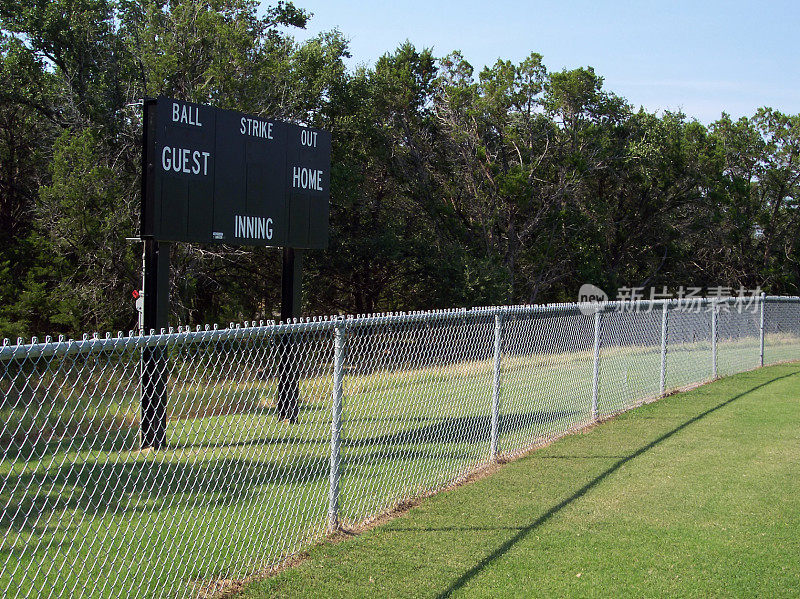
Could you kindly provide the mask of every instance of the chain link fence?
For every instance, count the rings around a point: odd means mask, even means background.
[[[426,312],[212,329],[164,331],[160,334],[4,343],[0,351],[0,388],[2,392],[0,590],[5,597],[213,597],[233,582],[260,573],[337,527],[359,527],[402,502],[454,484],[482,466],[519,453],[678,388],[770,363],[800,359],[800,298],[757,297],[750,302],[705,300],[610,303],[598,307],[572,304]]]

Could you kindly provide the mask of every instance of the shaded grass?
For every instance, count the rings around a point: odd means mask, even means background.
[[[796,538],[800,517],[800,365],[791,364],[740,374],[629,412],[586,433],[568,436],[474,483],[431,497],[399,518],[349,541],[315,547],[301,565],[248,587],[241,598],[297,596],[312,597],[586,596],[621,597],[656,596],[795,596],[800,580],[800,544]]]

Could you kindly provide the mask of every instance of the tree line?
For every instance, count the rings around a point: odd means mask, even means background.
[[[132,329],[137,319],[131,294],[141,283],[141,246],[125,239],[139,233],[142,98],[162,95],[329,129],[333,135],[330,248],[305,254],[305,313],[367,312],[575,300],[580,284],[590,281],[613,294],[619,287],[758,286],[772,293],[797,294],[800,277],[800,214],[798,207],[800,117],[764,107],[751,117],[734,120],[725,114],[707,126],[679,112],[654,113],[639,109],[603,86],[603,78],[590,67],[550,72],[536,52],[518,64],[503,59],[477,73],[459,51],[439,58],[406,42],[368,66],[349,68],[346,35],[335,30],[298,43],[293,36],[312,16],[287,1],[265,8],[246,0],[0,0],[0,336]],[[172,322],[186,324],[275,317],[280,301],[280,252],[274,249],[172,244]]]

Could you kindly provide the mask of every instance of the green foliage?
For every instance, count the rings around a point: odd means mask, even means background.
[[[122,184],[108,158],[112,149],[103,146],[99,132],[91,128],[76,134],[66,130],[54,144],[51,168],[51,184],[40,187],[40,200],[37,213],[41,237],[41,252],[56,257],[58,261],[42,271],[42,278],[47,280],[52,290],[52,322],[65,330],[73,331],[87,324],[95,330],[107,330],[124,321],[126,314],[130,319],[129,291],[137,286],[134,249],[119,232],[133,229],[132,211],[121,210],[119,198],[124,196]]]
[[[306,24],[311,14],[287,2],[263,7],[250,0],[0,0],[0,334],[79,332],[89,328],[129,329],[136,320],[129,292],[140,284],[140,249],[123,241],[139,232],[140,98],[160,94],[325,127],[333,133],[330,249],[306,254],[305,304],[308,313],[357,312],[575,299],[576,288],[589,280],[612,292],[620,286],[761,286],[774,293],[799,293],[800,259],[797,195],[800,118],[767,108],[735,123],[725,114],[708,128],[680,113],[638,111],[603,86],[603,78],[590,67],[549,73],[536,52],[517,64],[503,59],[477,73],[459,51],[440,58],[407,42],[380,58],[373,67],[347,68],[348,39],[335,29],[298,44],[289,32]],[[175,245],[172,250],[173,322],[193,323],[275,317],[279,302],[279,253],[274,250]]]

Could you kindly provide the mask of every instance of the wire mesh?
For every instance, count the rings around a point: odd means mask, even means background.
[[[344,464],[342,472],[344,521],[354,524],[386,510],[403,499],[438,489],[477,467],[488,455],[490,420],[493,318],[488,314],[465,314],[353,329],[347,337],[348,345],[342,439]]]
[[[296,550],[302,540],[325,531],[328,461],[331,330],[296,333],[286,347],[274,332],[247,328],[219,338],[212,335],[190,343],[184,334],[140,339],[111,352],[90,341],[75,355],[30,358],[23,355],[7,363],[3,373],[4,408],[2,501],[4,525],[2,589],[6,596],[70,597],[195,596],[216,580],[244,577]],[[163,450],[141,449],[138,436],[141,363],[148,342],[160,350],[155,369],[168,383],[166,446]],[[282,364],[298,385],[300,416],[296,427],[275,414]]]
[[[539,313],[523,311],[511,314],[503,323],[502,379],[499,448],[502,455],[510,456],[525,450],[537,441],[543,443],[554,437],[591,420],[594,318],[572,307],[560,311]]]
[[[784,298],[768,297],[764,306],[764,364],[771,364],[800,359],[800,298]]]
[[[603,313],[601,323],[601,345],[598,413],[601,417],[627,409],[648,398],[659,395],[659,382],[661,347],[661,308],[653,312],[653,304],[633,305]]]
[[[713,376],[711,315],[706,304],[697,302],[668,308],[667,316],[666,389],[674,389],[684,387],[709,380]]]
[[[138,335],[5,343],[0,350],[2,513],[0,536],[0,592],[5,597],[212,597],[233,582],[264,571],[336,526],[357,527],[405,500],[441,489],[499,458],[512,456],[609,415],[632,407],[665,391],[759,366],[763,339],[764,363],[800,359],[800,298],[768,298],[744,309],[729,302],[640,302],[632,304],[526,306],[386,315]]]
[[[760,324],[761,302],[751,302],[742,304],[727,302],[719,304],[717,308],[717,376],[724,376],[753,369],[760,365]]]

